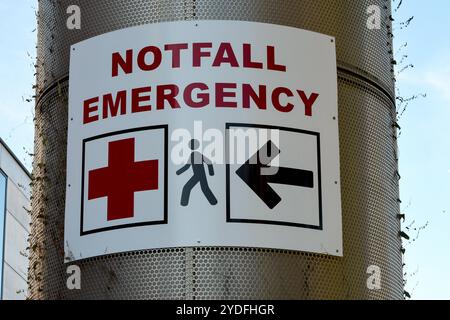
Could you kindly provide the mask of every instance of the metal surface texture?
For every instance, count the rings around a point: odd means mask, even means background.
[[[267,0],[119,0],[73,1],[39,0],[39,13],[35,155],[33,177],[33,203],[29,282],[31,299],[177,299],[262,299],[399,299],[403,298],[402,264],[399,214],[394,92],[390,27],[390,2],[386,0],[291,0],[287,1]],[[252,248],[180,248],[122,253],[81,260],[76,263],[82,271],[82,289],[69,291],[66,287],[66,267],[64,263],[63,244],[67,118],[67,94],[70,45],[99,34],[135,25],[168,21],[197,19],[238,20],[263,22],[291,26],[327,34],[336,37],[338,69],[339,115],[344,258],[301,252]],[[381,30],[369,30],[366,26],[368,5],[379,4],[383,21]],[[67,7],[74,4],[81,6],[82,30],[66,29]],[[372,265],[381,267],[381,290],[367,289],[367,268]]]

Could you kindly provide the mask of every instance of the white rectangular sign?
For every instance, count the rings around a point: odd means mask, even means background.
[[[342,256],[342,245],[335,43],[332,37],[295,28],[259,23],[231,21],[191,21],[153,24],[115,31],[80,42],[71,47],[65,233],[65,249],[66,261],[113,253],[144,249],[189,246],[244,246],[306,251]]]

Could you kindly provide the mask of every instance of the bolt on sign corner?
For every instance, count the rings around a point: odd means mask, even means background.
[[[134,250],[190,246],[223,246],[256,247],[304,251],[342,256],[342,245],[335,42],[329,36],[289,27],[261,23],[230,21],[197,21],[151,24],[111,32],[77,43],[71,47],[65,231],[65,261]]]

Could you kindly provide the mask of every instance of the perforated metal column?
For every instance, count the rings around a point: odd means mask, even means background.
[[[95,299],[110,298],[131,299],[176,298],[199,299],[277,298],[296,299],[335,298],[340,299],[361,298],[399,299],[403,297],[401,241],[398,235],[400,226],[397,216],[399,212],[398,195],[394,92],[394,85],[391,67],[390,2],[386,0],[157,0],[60,0],[39,0],[38,60],[35,150],[30,274],[30,297],[45,299]],[[70,45],[87,38],[107,32],[136,25],[166,21],[198,19],[243,20],[287,25],[336,36],[338,67],[339,113],[344,257],[340,258],[309,253],[251,248],[180,248],[122,253],[87,259],[77,262],[82,271],[82,290],[66,290],[66,266],[63,262],[65,176],[67,120],[67,94]],[[382,30],[366,29],[367,7],[376,3],[382,9]],[[82,12],[82,30],[66,29],[67,7],[73,4],[79,5]],[[367,290],[367,268],[370,264],[380,266],[382,273],[382,286],[380,290]]]

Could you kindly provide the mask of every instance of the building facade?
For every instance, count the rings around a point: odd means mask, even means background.
[[[27,170],[7,146],[0,138],[0,251],[0,298],[4,300],[19,300],[27,298],[28,249],[28,237],[30,230],[30,219],[29,215],[30,205],[30,188],[31,176]]]

